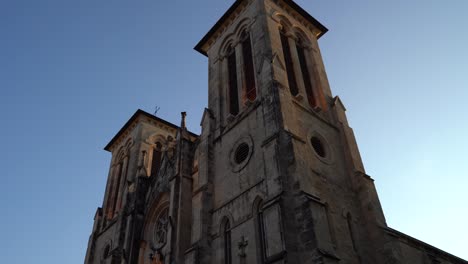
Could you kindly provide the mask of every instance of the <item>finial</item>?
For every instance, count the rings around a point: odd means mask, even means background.
[[[182,116],[181,124],[181,128],[186,128],[186,121],[185,121],[187,113],[185,112],[181,112],[181,118]]]

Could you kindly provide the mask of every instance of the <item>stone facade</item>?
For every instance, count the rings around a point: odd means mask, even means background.
[[[371,177],[366,175],[352,130],[348,125],[344,106],[339,97],[332,97],[317,41],[328,30],[291,0],[238,0],[197,45],[196,50],[207,56],[209,65],[209,101],[201,121],[202,133],[196,136],[185,128],[185,112],[178,126],[139,110],[134,115],[105,148],[113,154],[103,205],[97,210],[85,260],[86,264],[122,264],[183,263],[187,264],[320,263],[406,263],[410,264],[443,263],[468,263],[463,260],[387,227],[381,206]]]

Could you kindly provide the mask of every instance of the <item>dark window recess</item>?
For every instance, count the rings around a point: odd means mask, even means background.
[[[236,150],[235,155],[234,157],[237,164],[239,164],[245,161],[247,158],[249,154],[250,149],[248,145],[245,143],[241,143]]]
[[[246,96],[248,100],[253,101],[256,99],[256,92],[255,81],[254,68],[252,55],[251,42],[250,36],[249,36],[242,42],[242,46],[244,65],[245,83],[246,87],[245,92],[246,90]]]
[[[235,51],[232,50],[232,48],[228,48],[231,53],[228,57],[228,61],[229,83],[229,111],[232,115],[236,115],[240,112],[239,111],[238,90],[237,81],[236,56]]]
[[[152,159],[151,174],[152,178],[154,176],[155,178],[158,174],[161,165],[162,151],[161,153],[162,145],[159,143],[158,142],[153,150]]]
[[[224,226],[224,259],[225,264],[230,264],[232,263],[231,246],[231,232],[230,225],[229,221],[227,221]]]
[[[107,245],[104,250],[103,253],[102,259],[103,257],[103,259],[107,259],[109,257],[110,253],[110,245]]]
[[[301,45],[300,42],[296,43],[296,47],[299,59],[301,71],[302,73],[305,89],[307,94],[307,98],[310,106],[315,107],[316,107],[316,103],[312,85],[311,80],[306,61],[304,49]]]
[[[263,211],[261,210],[259,210],[257,214],[257,220],[259,232],[260,251],[261,263],[264,263],[266,258],[266,248],[264,226],[263,215]]]
[[[324,158],[326,155],[325,147],[324,146],[320,139],[316,137],[312,137],[311,139],[311,143],[314,150],[319,156]]]
[[[285,36],[283,32],[280,32],[282,46],[283,48],[283,53],[285,61],[288,80],[289,86],[290,91],[293,96],[296,96],[298,93],[298,88],[294,70],[290,47],[289,42],[289,40],[287,36]]]

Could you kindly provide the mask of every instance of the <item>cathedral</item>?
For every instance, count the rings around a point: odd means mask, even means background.
[[[347,121],[345,106],[338,96],[332,96],[317,40],[327,32],[327,28],[291,0],[237,0],[196,45],[195,50],[207,57],[209,66],[208,105],[201,119],[201,134],[194,134],[187,129],[185,123],[186,113],[182,112],[180,124],[173,124],[139,109],[105,147],[112,157],[102,206],[96,210],[84,264],[284,264],[340,263],[345,264],[464,264],[468,262],[387,226],[373,180],[365,171],[353,132]]]

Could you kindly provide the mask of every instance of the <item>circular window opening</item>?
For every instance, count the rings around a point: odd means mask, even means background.
[[[245,161],[248,157],[250,149],[247,143],[241,143],[236,150],[234,157],[237,164],[240,164]]]
[[[325,148],[322,142],[319,138],[315,137],[312,137],[311,139],[311,143],[314,150],[320,157],[325,158],[326,154]]]

